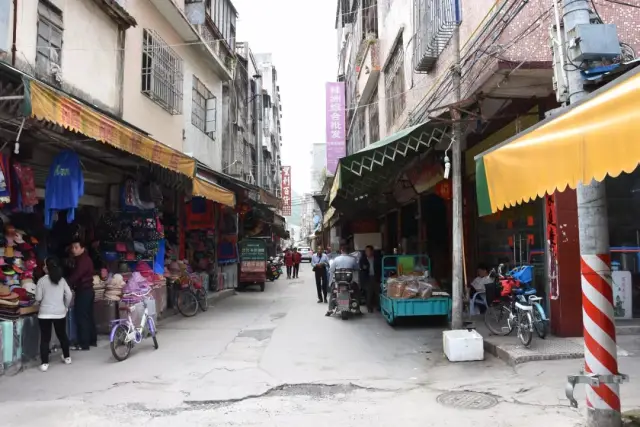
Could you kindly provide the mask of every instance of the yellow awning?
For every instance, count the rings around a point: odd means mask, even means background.
[[[211,183],[201,178],[196,177],[193,182],[193,188],[192,192],[193,196],[203,197],[207,199],[233,208],[236,205],[234,193],[219,186]]]
[[[329,227],[331,221],[334,216],[335,216],[336,212],[335,208],[331,207],[326,211],[326,213],[324,215],[324,219],[323,223],[324,227]]]
[[[155,140],[139,132],[52,88],[37,81],[25,79],[25,89],[31,94],[27,98],[31,108],[30,115],[41,120],[46,120],[72,131],[80,133],[98,141],[102,142],[158,165],[193,178],[195,171],[196,163],[194,159]]]
[[[616,80],[588,99],[574,106],[556,118],[545,121],[531,130],[513,138],[502,145],[476,157],[476,181],[479,211],[482,216],[558,191],[563,191],[568,187],[575,189],[579,183],[589,184],[593,179],[601,181],[607,176],[616,177],[623,172],[632,173],[640,161],[640,143],[636,140],[640,134],[640,67],[626,77]]]

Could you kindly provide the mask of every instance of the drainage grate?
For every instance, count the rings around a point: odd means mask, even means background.
[[[437,398],[437,402],[444,406],[456,408],[481,410],[484,409],[488,409],[498,404],[498,400],[494,396],[482,393],[461,391],[463,392],[449,392],[441,394]]]

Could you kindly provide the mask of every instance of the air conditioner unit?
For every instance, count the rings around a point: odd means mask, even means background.
[[[248,183],[253,184],[255,184],[256,181],[252,173],[253,172],[249,172],[248,181]]]

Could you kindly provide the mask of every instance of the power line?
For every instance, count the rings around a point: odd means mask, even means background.
[[[640,5],[636,5],[628,3],[623,1],[617,0],[603,0],[610,3],[612,3],[617,4],[633,8],[637,8],[640,9]]]

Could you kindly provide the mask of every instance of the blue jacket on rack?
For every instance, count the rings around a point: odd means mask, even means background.
[[[46,182],[45,193],[45,224],[48,229],[52,227],[54,211],[67,210],[67,222],[70,223],[75,219],[75,208],[77,208],[80,197],[84,194],[84,182],[79,157],[75,152],[67,150],[60,153],[54,160],[50,168]]]

